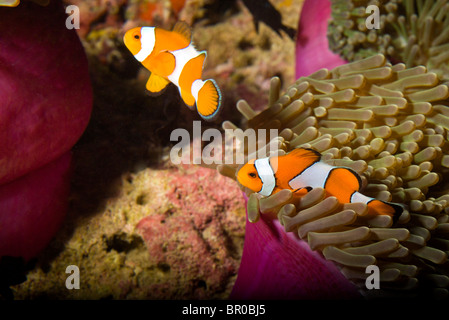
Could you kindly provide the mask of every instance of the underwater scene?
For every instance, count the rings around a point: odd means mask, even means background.
[[[334,299],[377,300],[397,298],[449,300],[449,0],[4,0],[0,0],[0,300],[309,300]]]

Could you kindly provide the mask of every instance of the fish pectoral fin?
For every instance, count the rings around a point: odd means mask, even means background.
[[[175,58],[173,54],[167,51],[165,51],[158,54],[153,58],[152,65],[150,71],[151,71],[159,75],[167,77],[171,74],[172,74],[175,68],[176,62]]]
[[[157,93],[161,91],[166,88],[170,81],[152,72],[146,84],[146,89],[151,92],[153,93]]]
[[[310,192],[313,188],[309,186],[305,187],[298,188],[293,190],[292,192],[303,191],[305,191]]]
[[[292,191],[293,192],[302,193],[306,193],[312,191],[313,188],[311,187],[305,187],[303,188],[299,188]]]
[[[314,188],[308,187],[302,187],[304,188],[300,188],[292,190],[293,194],[296,196],[303,196],[312,190]]]
[[[185,21],[178,21],[174,26],[172,31],[177,33],[184,37],[190,43],[192,35],[191,28]]]

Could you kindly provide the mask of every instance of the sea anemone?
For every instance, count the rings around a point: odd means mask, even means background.
[[[256,222],[259,217],[276,216],[287,232],[294,232],[314,250],[321,252],[326,259],[334,262],[345,276],[358,286],[365,296],[414,295],[428,294],[427,288],[438,297],[447,297],[449,281],[447,266],[447,253],[449,241],[449,203],[447,178],[449,167],[449,151],[448,147],[449,113],[448,108],[449,88],[423,66],[408,69],[403,63],[391,65],[383,55],[379,54],[362,60],[339,66],[331,70],[321,69],[305,77],[301,77],[280,96],[280,81],[276,77],[271,80],[270,102],[268,108],[257,114],[245,101],[239,101],[237,108],[247,120],[247,129],[274,128],[279,130],[279,137],[266,143],[274,144],[281,155],[299,147],[308,147],[320,152],[324,161],[332,165],[349,167],[359,173],[363,181],[363,192],[367,195],[381,200],[402,203],[408,208],[394,225],[390,216],[367,216],[367,206],[360,203],[341,205],[332,198],[326,198],[323,189],[315,189],[297,201],[287,189],[264,199],[242,187],[248,196],[248,219]],[[377,265],[380,270],[380,290],[368,290],[365,284],[367,276],[364,269],[370,265]],[[221,165],[218,171],[234,179],[238,165]],[[233,123],[224,122],[224,129],[238,129]]]
[[[332,19],[329,23],[329,40],[330,48],[348,61],[353,61],[364,58],[377,53],[381,53],[387,56],[391,61],[404,62],[408,68],[421,65],[426,66],[428,70],[435,73],[441,78],[447,78],[449,74],[449,58],[447,42],[449,38],[449,4],[446,0],[430,1],[395,0],[387,1],[374,0],[370,1],[360,1],[332,0]],[[379,29],[368,29],[365,22],[372,13],[365,11],[368,5],[375,5],[379,10]]]

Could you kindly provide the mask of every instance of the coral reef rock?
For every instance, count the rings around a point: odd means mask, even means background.
[[[228,297],[237,273],[243,245],[245,213],[244,202],[240,189],[232,182],[213,170],[191,165],[182,165],[156,170],[148,168],[137,173],[122,175],[120,194],[107,200],[102,214],[80,217],[73,211],[69,213],[69,220],[44,254],[39,258],[36,269],[29,273],[27,281],[12,288],[16,299],[48,298],[56,299],[214,299]],[[68,276],[65,272],[68,265],[77,265],[80,271],[80,290],[68,290],[65,283]]]

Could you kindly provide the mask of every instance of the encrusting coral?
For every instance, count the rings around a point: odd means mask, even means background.
[[[339,54],[348,61],[354,61],[378,53],[384,54],[393,61],[404,62],[408,68],[424,64],[431,71],[437,73],[440,78],[447,78],[449,74],[449,58],[447,41],[449,37],[449,4],[448,0],[429,1],[397,0],[383,1],[373,0],[369,1],[351,0],[332,0],[332,18],[329,22],[328,32],[329,44],[331,50]],[[368,5],[375,5],[379,10],[379,29],[368,29],[364,21],[373,13],[365,13]]]
[[[363,193],[374,198],[404,204],[407,209],[394,224],[390,216],[367,216],[367,206],[361,203],[341,205],[334,197],[326,197],[323,189],[315,189],[298,199],[287,189],[265,198],[242,187],[249,197],[247,207],[249,221],[256,222],[262,213],[276,215],[286,232],[295,232],[314,250],[320,251],[326,259],[336,263],[344,275],[359,287],[365,296],[419,296],[429,292],[438,298],[447,297],[449,284],[447,255],[449,248],[449,200],[447,180],[449,165],[448,131],[449,127],[448,86],[440,81],[435,73],[429,72],[422,66],[407,69],[403,63],[391,65],[382,53],[365,59],[340,66],[330,70],[322,69],[306,77],[301,77],[281,95],[279,78],[272,77],[269,107],[258,114],[243,100],[238,102],[237,108],[247,120],[247,129],[272,128],[279,130],[279,136],[258,148],[268,150],[267,144],[275,146],[280,155],[299,147],[308,147],[320,152],[324,161],[332,165],[350,167],[360,174],[363,182]],[[368,265],[377,265],[380,270],[380,290],[367,290],[365,283],[368,274],[364,271]],[[239,165],[218,165],[219,172],[234,179]],[[223,129],[238,129],[232,122],[223,122]],[[247,160],[254,156],[245,154]]]

